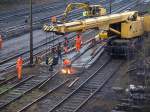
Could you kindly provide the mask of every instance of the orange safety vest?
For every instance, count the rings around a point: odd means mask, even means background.
[[[18,78],[20,81],[22,78],[22,69],[23,61],[21,57],[18,58],[16,64],[17,62],[16,66]]]
[[[82,43],[81,38],[80,36],[77,36],[75,40],[76,40],[75,47],[76,45],[76,50],[79,51],[81,47],[81,41]]]
[[[68,59],[65,59],[64,61],[64,65],[70,65],[71,63],[72,62]]]
[[[81,45],[81,38],[82,37],[78,36],[76,38],[76,44]]]
[[[22,67],[23,63],[23,61],[21,57],[20,56],[17,60],[17,67]]]

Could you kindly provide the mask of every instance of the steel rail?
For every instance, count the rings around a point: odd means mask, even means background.
[[[14,76],[6,80],[0,82],[0,86],[1,86],[7,83],[11,80],[12,80],[18,76]]]
[[[53,40],[50,41],[38,46],[34,48],[34,50],[38,50],[40,47],[41,49],[43,50],[41,50],[36,53],[34,53],[34,56],[38,55],[42,53],[44,54],[42,56],[47,54],[51,52],[43,53],[44,52],[47,50],[42,51],[44,50],[41,48],[43,45],[43,47],[46,45],[51,43],[55,41],[58,42],[56,41],[62,38],[62,36],[59,36]],[[30,52],[28,51],[25,52],[20,54],[19,54],[15,56],[11,57],[10,58],[3,61],[3,63],[0,63],[1,64],[5,63],[3,64],[5,64],[12,60],[13,60],[20,56],[25,55]],[[17,63],[12,63],[14,64],[10,64],[9,66],[6,66],[4,70],[0,70],[2,71],[0,72],[5,71],[14,67],[15,67],[15,64]],[[29,57],[25,57],[27,58],[24,58],[25,63],[24,64],[24,65],[28,64]],[[72,40],[75,36],[75,34],[72,35],[71,33],[72,36],[68,38],[70,39],[68,40]],[[63,43],[63,39],[62,41],[60,41],[54,45],[55,48],[58,44],[59,43]],[[71,51],[75,49],[76,48],[72,49],[71,50]],[[92,31],[87,32],[89,33]]]
[[[83,86],[78,86],[81,87]],[[72,94],[74,94],[73,92]],[[63,101],[65,101],[64,99]],[[90,79],[89,78],[89,80],[90,80]],[[87,81],[88,81],[88,80],[87,79]]]
[[[132,3],[132,7],[134,2],[136,2],[135,1],[129,4],[129,5],[125,6],[125,8],[123,7],[123,8],[121,8],[121,12],[123,9],[125,9],[131,6]],[[117,12],[113,10],[112,12]],[[13,58],[9,59],[12,60]],[[18,55],[19,57],[20,55]],[[2,63],[0,63],[1,65]],[[22,54],[23,55],[24,53]],[[28,51],[28,52],[30,52]],[[39,46],[40,47],[40,46]],[[15,57],[14,57],[15,58]],[[4,61],[5,62],[5,61]],[[10,66],[11,67],[11,66]],[[9,67],[8,67],[9,68]]]
[[[20,25],[12,27],[10,27],[4,30],[7,31],[11,32],[11,29],[14,30],[17,28],[18,29],[25,28],[26,25],[24,24],[23,23],[20,27]],[[36,25],[40,23],[41,25],[42,21],[44,21],[42,22],[49,20],[49,16],[47,17],[41,18],[38,20],[34,21],[33,25]],[[72,15],[74,12],[75,14],[78,13],[78,17],[80,12],[79,13],[80,10],[79,9],[76,9],[72,11]],[[59,15],[55,17],[59,18],[64,14],[59,14],[61,15]],[[110,5],[107,4],[104,6],[108,7]]]
[[[68,80],[65,81],[59,85],[57,86],[53,89],[44,94],[38,98],[36,99],[32,102],[27,105],[18,111],[16,112],[22,112],[26,110],[34,104],[43,99],[50,94],[64,85],[70,81]]]
[[[5,90],[6,91],[0,92],[0,96],[6,93],[15,88],[19,86],[25,82],[29,80],[35,76],[30,76],[26,78],[20,81],[20,82],[13,85],[11,85],[7,84],[11,87],[10,88]],[[9,82],[11,81],[10,79]],[[17,77],[16,78],[17,80]],[[6,85],[5,84],[5,86],[6,86]]]
[[[112,73],[111,72],[110,76],[108,76],[105,80],[104,78],[105,81],[92,93],[88,98],[84,100],[85,101],[81,103],[73,112],[76,112],[86,104],[96,93],[101,91],[104,87],[105,85],[106,87],[106,85],[115,74],[118,70],[120,67],[119,65],[116,70]],[[121,65],[121,64],[120,63],[120,65]]]
[[[74,57],[71,59],[70,59],[72,63],[79,58],[81,57],[79,56],[81,56],[86,52],[90,49],[88,48],[93,48],[91,47],[87,47],[83,52],[76,56],[75,55],[75,59]],[[44,83],[39,86],[39,89],[46,85],[47,82],[48,84],[48,81],[52,79],[56,74],[58,74],[59,71],[57,71],[53,76],[48,78],[45,82],[42,82]],[[73,52],[71,51],[76,49],[75,48],[71,49],[67,52]],[[85,45],[89,43],[89,41],[87,41],[83,44]],[[44,55],[46,55],[45,53]],[[91,41],[91,40],[90,39],[90,41]],[[64,56],[64,53],[63,54]]]
[[[46,4],[48,6],[44,6],[44,5],[39,7],[39,6],[35,8],[33,8],[33,14],[40,13],[44,11],[48,11],[49,10],[53,11],[53,9],[57,9],[60,8],[64,7],[64,4],[60,4],[56,6],[51,6],[51,7]],[[29,11],[27,9],[27,13],[26,10],[22,10],[24,11],[19,11],[19,14],[17,10],[17,13],[6,16],[4,14],[3,17],[0,18],[1,22],[2,20],[6,20],[15,16],[22,16],[29,15]],[[50,4],[48,5],[53,5],[51,4]],[[62,7],[60,7],[60,6],[61,6]]]
[[[31,103],[27,105],[18,111],[19,112],[27,111],[27,109],[29,109],[33,104],[37,103],[41,100],[44,100],[40,98],[37,100],[38,99],[35,100]],[[70,93],[68,92],[67,94],[65,91],[64,95],[67,96],[65,95]],[[68,87],[66,88],[67,89],[68,89]],[[64,89],[65,89],[65,88],[64,88]]]
[[[82,103],[73,111],[75,112],[81,108],[89,99],[93,97],[94,94],[95,94],[105,86],[105,83],[106,85],[108,81],[112,78],[114,74],[118,69],[117,69],[108,77],[107,77],[104,83],[101,83],[103,84],[99,86],[94,92],[94,93],[93,93]],[[77,90],[74,91],[63,100],[57,105],[49,111],[47,112],[52,112],[53,111],[67,100],[70,98],[68,97],[71,97],[76,91]],[[82,88],[82,84],[80,87],[79,85],[79,90],[81,86]],[[131,6],[130,4],[128,7]],[[95,73],[98,72],[97,70]],[[91,78],[93,76],[92,74]],[[122,11],[122,10],[121,9],[121,11]],[[90,78],[90,77],[89,76],[89,78]]]
[[[89,80],[90,82],[90,78],[91,80],[97,73],[98,72],[106,66],[110,61],[110,58],[109,60],[97,69],[91,76],[87,79],[76,89],[68,95],[67,96],[66,98],[65,98],[54,107],[49,111],[47,112],[51,112],[55,109],[62,104],[67,100],[69,99],[67,98],[69,98],[74,94],[81,88],[82,88],[83,84],[84,86]]]
[[[15,57],[17,56],[15,56],[10,58],[9,58],[1,62],[0,61],[0,65],[7,62],[11,60]],[[30,52],[29,51],[29,50],[21,54],[16,55],[18,56],[23,55]],[[36,49],[46,44],[46,43],[43,44],[38,46],[33,49]]]
[[[21,82],[23,83],[15,86],[16,87],[11,88],[11,91],[8,90],[7,92],[9,93],[5,94],[4,94],[0,96],[1,100],[0,98],[0,109],[2,109],[6,107],[6,106],[22,97],[24,95],[36,88],[44,82],[42,81],[44,81],[49,77],[46,75],[47,76],[43,75],[41,76],[40,74],[39,76],[30,78],[29,80]],[[4,99],[5,97],[5,101]]]
[[[57,72],[51,77],[49,79],[48,77],[46,78],[44,79],[46,80],[40,81],[42,82],[29,90],[26,90],[26,92],[22,94],[25,94],[30,91],[36,87],[38,87],[42,84],[44,84],[42,83],[46,81],[47,82],[47,78],[48,78],[48,80],[49,80],[55,76],[56,76]],[[0,105],[0,110],[1,109],[3,108],[12,102],[13,102],[18,99],[18,98],[15,99],[10,101],[3,105]],[[21,83],[15,85],[13,87],[8,90],[4,91],[1,95],[10,91],[11,90],[12,90],[19,86]],[[0,104],[2,103],[0,99]],[[25,82],[27,81],[23,81],[22,83]],[[21,96],[23,95],[19,96],[20,99]],[[10,96],[10,95],[9,94],[9,96]],[[8,101],[8,100],[7,99],[7,101]]]

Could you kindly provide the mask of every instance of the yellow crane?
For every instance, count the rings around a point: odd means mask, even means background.
[[[139,16],[137,11],[129,11],[127,12],[126,12],[114,14],[103,16],[97,17],[93,17],[81,20],[77,20],[61,24],[55,24],[50,26],[46,25],[43,26],[43,30],[47,32],[54,32],[58,34],[63,34],[73,32],[82,32],[86,31],[90,29],[95,29],[100,30],[100,33],[103,30],[108,33],[101,33],[99,34],[100,38],[108,36],[109,37],[115,34],[116,38],[110,39],[110,40],[107,44],[107,51],[112,55],[126,55],[127,49],[123,46],[130,45],[128,44],[133,42],[131,41],[138,40],[136,39],[144,34],[144,32],[149,32],[150,30],[150,15]]]
[[[61,20],[65,21],[65,19],[66,19],[68,14],[74,9],[76,8],[81,9],[83,9],[84,10],[83,15],[89,17],[97,16],[101,16],[106,15],[106,9],[104,8],[100,5],[91,5],[88,3],[71,3],[69,4],[68,4],[65,10],[63,15],[63,19]]]

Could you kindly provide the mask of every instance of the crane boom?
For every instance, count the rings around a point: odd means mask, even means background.
[[[116,37],[112,39],[111,40],[111,37],[107,43],[107,47],[105,48],[108,53],[109,54],[115,56],[127,56],[128,51],[133,51],[133,48],[135,47],[128,47],[131,45],[139,45],[134,43],[138,43],[139,38],[145,33],[143,32],[150,32],[150,15],[138,16],[138,12],[136,11],[128,11],[130,12],[125,12],[116,14],[106,15],[107,16],[92,17],[87,19],[71,21],[66,23],[56,24],[50,25],[44,25],[43,27],[44,31],[49,32],[54,32],[58,34],[63,34],[73,32],[82,32],[86,31],[90,29],[96,29],[100,30],[100,33],[98,35],[99,38],[103,40],[113,35]]]
[[[96,28],[105,29],[109,29],[109,26],[112,24],[121,22],[126,21],[127,21],[132,18],[137,17],[137,11],[132,11],[130,12],[126,12],[117,14],[107,15],[108,16],[95,17],[82,20],[78,20],[65,23],[61,24],[57,24],[49,26],[48,25],[44,25],[43,27],[44,31],[49,32],[65,33],[70,32],[82,31],[82,32],[86,30]]]

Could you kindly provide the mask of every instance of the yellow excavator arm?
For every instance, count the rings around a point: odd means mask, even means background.
[[[80,9],[89,10],[89,4],[85,3],[72,3],[68,4],[64,12],[64,16],[67,16],[68,14],[69,13],[76,8]]]
[[[68,4],[64,12],[64,15],[62,20],[65,21],[66,18],[69,13],[73,10],[77,8],[79,9],[83,9],[86,13],[86,16],[96,16],[97,15],[98,16],[107,14],[106,13],[106,9],[104,8],[100,5],[90,5],[87,3],[72,3]]]

